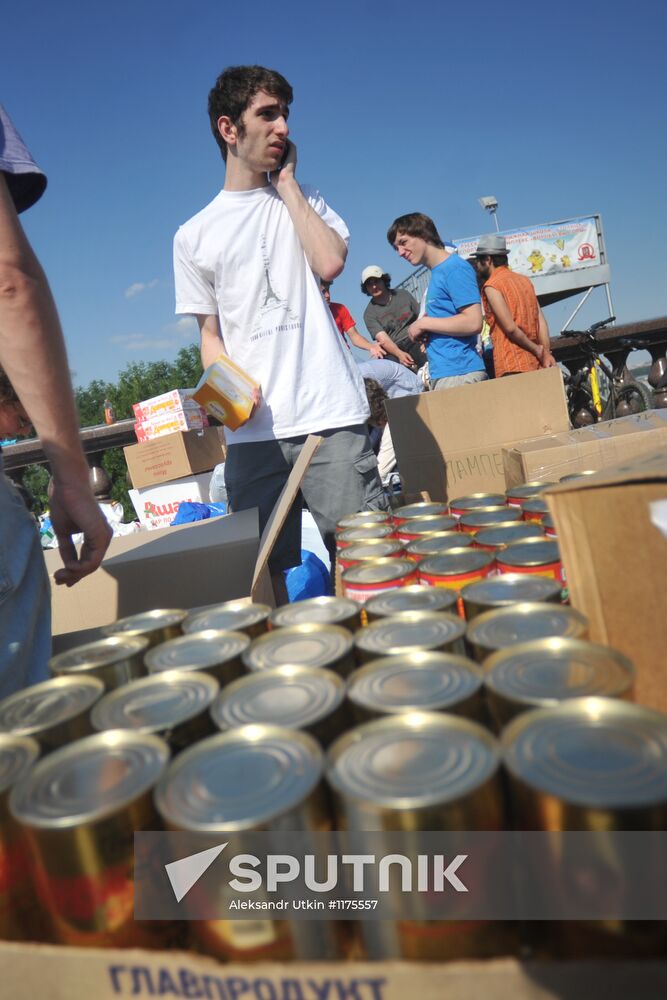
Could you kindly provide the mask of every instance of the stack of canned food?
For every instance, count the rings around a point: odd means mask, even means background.
[[[517,490],[509,498],[478,496],[451,505],[415,504],[388,515],[354,515],[340,525],[341,551],[352,560],[342,576],[347,596],[314,598],[273,610],[263,605],[234,601],[196,611],[156,610],[115,622],[103,638],[52,658],[53,679],[0,701],[0,851],[7,863],[0,867],[0,933],[87,946],[162,946],[188,943],[222,960],[313,960],[355,956],[434,960],[508,954],[521,946],[514,927],[470,921],[360,921],[343,932],[325,921],[267,920],[197,920],[181,926],[133,920],[133,834],[142,830],[200,831],[239,838],[251,830],[450,831],[642,829],[649,816],[652,829],[664,829],[667,813],[667,718],[631,703],[634,669],[621,653],[588,641],[586,618],[562,602],[557,558],[542,535],[539,522],[516,520]],[[644,947],[647,938],[620,923],[590,926],[589,953]],[[578,931],[576,939],[550,936],[551,949],[573,954],[584,938]],[[518,528],[531,533],[516,543]]]

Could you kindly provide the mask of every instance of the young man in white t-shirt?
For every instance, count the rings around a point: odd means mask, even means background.
[[[223,350],[261,385],[261,395],[249,421],[235,432],[227,432],[228,450],[224,477],[232,510],[259,507],[261,531],[309,432],[325,437],[303,481],[302,492],[332,555],[336,520],[353,510],[385,508],[386,501],[365,426],[369,413],[363,382],[319,290],[319,277],[331,282],[344,268],[349,234],[344,223],[315,189],[299,186],[295,177],[296,147],[288,139],[288,117],[293,89],[281,74],[255,65],[225,69],[209,94],[208,108],[212,131],[226,163],[225,186],[214,200],[178,230],[173,244],[177,314],[195,314],[200,327],[202,363],[207,367]],[[300,563],[300,504],[295,504],[269,563],[279,601],[285,597],[281,571]]]

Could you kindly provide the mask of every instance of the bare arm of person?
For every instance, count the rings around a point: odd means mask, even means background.
[[[539,312],[538,320],[539,320],[538,336],[540,344],[544,347],[544,351],[541,363],[542,367],[553,367],[557,365],[556,359],[551,352],[550,343],[550,337],[548,324],[543,314],[542,310],[538,306]]]
[[[78,420],[61,326],[46,277],[22,229],[4,176],[0,171],[0,361],[39,435],[53,475],[54,489],[51,501],[51,518],[64,566],[53,575],[56,583],[70,586],[99,567],[112,535],[111,528],[100,510],[89,483],[89,468],[81,446]],[[85,536],[78,556],[71,535],[80,532]]]
[[[342,272],[347,255],[347,247],[343,239],[314,211],[303,194],[295,176],[297,157],[295,144],[290,141],[287,157],[283,166],[270,175],[271,181],[286,207],[291,218],[311,269],[323,280],[332,281]]]
[[[403,366],[411,368],[415,367],[415,363],[411,356],[406,352],[400,350],[385,331],[381,331],[374,335],[377,342],[385,352],[398,360]]]
[[[361,335],[355,325],[346,331],[346,335],[355,347],[368,351],[373,358],[382,359],[387,353],[379,343],[373,343]]]
[[[454,317],[431,317],[424,315],[418,318],[408,329],[408,335],[413,342],[429,334],[446,334],[451,336],[462,337],[478,334],[482,327],[482,316],[481,307],[477,302],[462,308]]]
[[[197,314],[196,318],[200,332],[200,352],[203,369],[209,367],[222,354],[226,354],[218,316],[210,314]],[[253,391],[253,407],[247,419],[251,419],[261,402],[261,389]]]
[[[541,343],[532,341],[515,322],[502,294],[497,289],[485,287],[484,291],[487,300],[500,328],[508,340],[537,358],[541,366],[544,353],[544,349]]]

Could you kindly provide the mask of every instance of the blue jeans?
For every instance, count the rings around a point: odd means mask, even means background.
[[[0,456],[0,699],[25,687],[48,679],[48,660],[51,654],[51,626],[50,587],[36,525],[18,493],[2,471],[2,460]]]

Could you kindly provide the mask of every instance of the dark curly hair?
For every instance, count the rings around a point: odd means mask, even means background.
[[[388,394],[376,380],[369,378],[364,378],[364,383],[367,397],[370,409],[369,423],[373,426],[378,427],[385,427],[387,423],[387,417],[385,408],[385,404],[388,398]]]
[[[226,69],[220,74],[208,97],[208,112],[212,133],[221,151],[223,160],[227,160],[227,145],[220,134],[217,125],[219,118],[223,116],[229,117],[237,127],[240,136],[245,135],[245,129],[241,120],[242,116],[258,92],[263,91],[281,100],[287,105],[291,104],[293,97],[292,87],[284,77],[276,71],[260,66],[233,66]]]
[[[387,233],[388,242],[393,247],[399,233],[421,238],[431,245],[442,248],[444,244],[432,219],[423,213],[409,213],[394,220]]]

